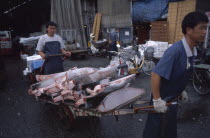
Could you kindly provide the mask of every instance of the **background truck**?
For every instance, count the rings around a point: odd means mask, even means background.
[[[12,43],[11,32],[9,31],[0,31],[0,55],[12,55],[13,53],[13,48]]]

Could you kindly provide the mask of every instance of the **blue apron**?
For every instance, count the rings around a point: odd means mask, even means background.
[[[175,105],[171,105],[170,107],[169,105],[167,112],[165,113],[149,113],[147,119],[145,127],[143,134],[143,138],[177,138],[177,106]],[[186,70],[185,75],[182,77],[184,78],[183,85],[187,86],[186,85],[188,82],[191,74],[193,70],[193,58],[195,57],[189,57],[188,59],[188,63],[190,63],[190,67]],[[162,95],[164,98],[163,99],[168,102],[175,98],[176,97],[164,97],[166,95]],[[152,99],[154,98],[152,96],[151,99],[151,103],[149,104],[153,105]],[[181,94],[180,92],[179,94]]]
[[[52,57],[47,57],[44,64],[44,73],[45,75],[57,73],[62,72],[64,71],[62,57],[60,56],[56,56]],[[44,52],[46,56],[58,54],[61,54],[60,42],[58,41],[49,41],[51,42],[46,42],[44,48]]]

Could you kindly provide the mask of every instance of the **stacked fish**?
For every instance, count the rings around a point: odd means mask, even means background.
[[[101,69],[91,68],[87,67],[83,68],[74,68],[69,70],[65,72],[49,75],[37,75],[36,77],[39,82],[35,84],[31,85],[31,87],[29,91],[29,94],[36,96],[34,97],[38,97],[44,94],[45,94],[52,97],[53,102],[63,101],[66,100],[70,100],[74,101],[76,106],[82,105],[82,104],[86,103],[86,100],[95,96],[99,94],[105,94],[105,95],[111,92],[121,88],[127,85],[131,80],[135,78],[135,75],[130,75],[110,82],[108,78],[115,78],[116,76],[117,69],[117,65],[113,64]],[[93,88],[93,90],[89,88],[86,88],[84,93],[83,88],[83,86],[90,84],[96,82],[101,82]]]

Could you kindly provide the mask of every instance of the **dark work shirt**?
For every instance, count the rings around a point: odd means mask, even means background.
[[[175,43],[172,46],[166,50],[163,56],[154,69],[153,72],[157,74],[161,77],[160,92],[161,98],[167,101],[172,99],[176,97],[182,93],[186,86],[189,79],[189,75],[191,70],[192,72],[193,62],[193,56],[190,57],[186,55],[188,51],[185,50],[185,45],[184,47],[183,41],[179,41]]]
[[[119,40],[118,37],[118,33],[116,32],[112,32],[110,36],[111,41],[118,41]]]

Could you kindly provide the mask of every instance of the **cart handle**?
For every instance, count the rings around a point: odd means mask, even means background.
[[[153,104],[152,106],[150,106],[138,107],[134,108],[134,112],[137,113],[139,110],[148,109],[154,108]],[[166,107],[167,106],[179,104],[176,102],[168,102],[170,103],[166,103]]]
[[[165,106],[175,105],[179,103],[177,102],[173,102],[176,101],[181,97],[181,94],[169,102],[165,104],[167,105]],[[155,107],[153,105],[151,106],[138,107],[134,108],[134,112],[136,113],[140,110],[145,109],[150,109]],[[154,109],[154,111],[155,111],[155,110]]]

